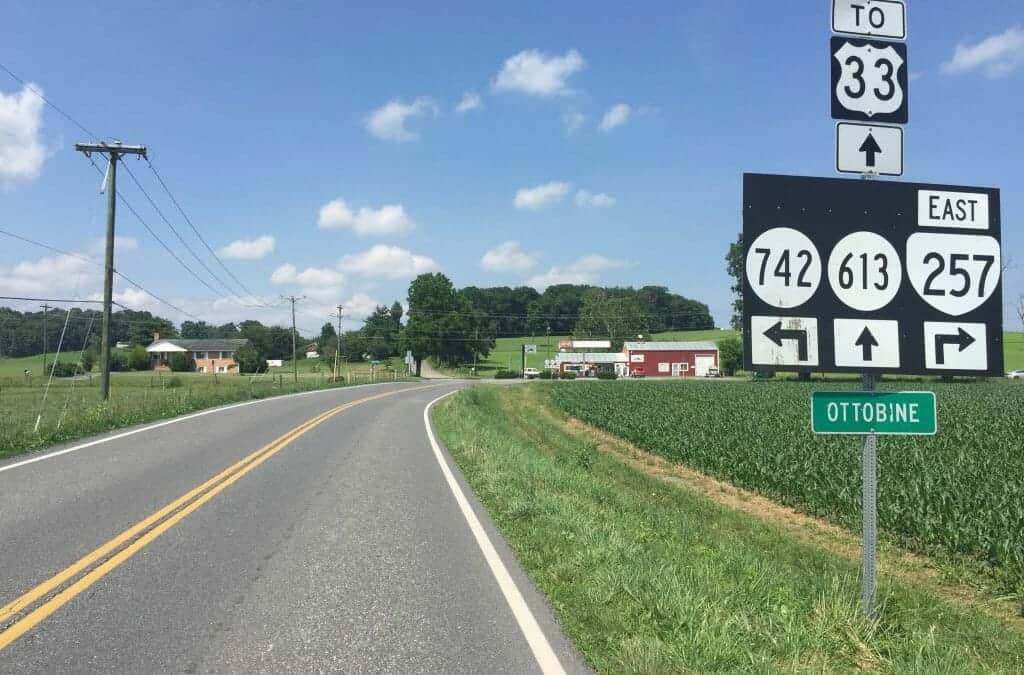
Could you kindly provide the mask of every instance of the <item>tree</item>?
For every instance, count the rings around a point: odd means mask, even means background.
[[[721,371],[724,375],[731,376],[735,374],[737,370],[741,369],[743,365],[743,344],[741,339],[737,337],[730,337],[719,340],[717,344],[719,351],[719,363]]]
[[[182,338],[189,339],[207,339],[213,337],[211,334],[212,330],[210,326],[204,321],[191,321],[187,320],[182,322],[180,334]]]
[[[131,349],[128,355],[128,366],[131,370],[140,371],[149,370],[150,360],[149,354],[144,346],[137,345]]]
[[[267,368],[267,362],[265,358],[261,357],[255,348],[251,345],[246,345],[235,351],[235,360],[238,364],[240,373],[244,374],[265,372]]]
[[[408,297],[409,310],[407,323],[402,335],[401,346],[411,351],[416,362],[416,375],[420,374],[422,358],[435,357],[443,364],[454,365],[470,360],[474,353],[486,355],[493,346],[493,339],[483,329],[483,318],[468,299],[457,292],[449,279],[443,273],[421,274],[410,285]]]
[[[190,372],[195,370],[195,363],[193,359],[188,356],[186,352],[176,352],[171,355],[169,361],[169,367],[174,372]]]
[[[323,352],[321,353],[326,353],[326,349],[325,345],[334,338],[337,338],[337,333],[332,323],[328,322],[322,326],[320,336],[318,340],[318,344]]]
[[[725,259],[727,263],[727,272],[734,280],[731,290],[734,296],[732,305],[733,311],[730,323],[731,327],[736,330],[742,330],[743,320],[743,282],[745,270],[742,231],[738,236],[736,242],[731,244]]]
[[[397,329],[401,329],[401,321],[404,313],[404,309],[401,303],[397,300],[391,305],[390,312],[390,317]]]
[[[576,335],[587,337],[606,337],[611,341],[613,350],[620,350],[626,340],[649,332],[647,321],[635,297],[617,296],[602,289],[594,289],[587,294],[579,311],[579,318],[574,331]]]

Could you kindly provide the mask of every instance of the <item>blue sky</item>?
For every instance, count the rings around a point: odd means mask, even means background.
[[[579,3],[452,3],[412,9],[408,3],[121,3],[7,3],[0,31],[0,61],[97,134],[149,146],[152,162],[213,248],[250,257],[224,261],[246,285],[268,304],[282,294],[306,295],[299,324],[315,330],[338,301],[356,315],[404,296],[411,274],[437,268],[461,286],[584,281],[606,284],[659,284],[709,304],[719,324],[728,323],[730,295],[722,257],[741,227],[741,176],[744,171],[834,176],[834,123],[829,116],[829,1],[771,3],[695,1],[639,5]],[[1009,305],[1024,289],[1024,180],[1024,7],[1015,1],[957,2],[909,2],[910,119],[905,180],[1002,187],[1004,253],[1020,263],[1003,280],[1008,325],[1018,326]],[[0,72],[0,227],[93,257],[105,224],[99,177],[73,146],[85,134]],[[121,208],[117,268],[190,312],[214,322],[253,316],[268,322],[285,320],[284,307],[253,308],[199,285]],[[100,289],[99,274],[89,265],[0,237],[0,294],[89,298]],[[131,168],[199,254],[205,254],[144,163],[128,159]],[[173,235],[122,170],[118,187],[161,237],[172,244]],[[183,317],[126,286],[117,286],[124,303],[179,319]],[[182,259],[206,276],[179,244]]]

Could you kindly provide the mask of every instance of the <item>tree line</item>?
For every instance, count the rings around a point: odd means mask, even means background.
[[[626,340],[667,330],[701,330],[715,327],[707,305],[671,292],[661,285],[637,288],[563,284],[548,287],[543,293],[529,287],[456,288],[447,276],[436,273],[420,275],[410,283],[407,296],[408,312],[400,301],[376,307],[359,329],[346,331],[340,337],[333,323],[324,323],[319,336],[296,337],[303,344],[315,340],[325,360],[339,355],[343,361],[382,360],[411,352],[418,366],[428,356],[445,365],[460,365],[491,352],[498,337],[557,335],[610,339],[616,349]],[[291,358],[292,329],[251,320],[216,325],[201,321],[185,320],[178,329],[171,321],[144,311],[122,310],[112,313],[112,342],[127,342],[134,345],[148,345],[156,332],[163,338],[244,338],[250,340],[258,360]],[[0,356],[27,356],[43,352],[44,312],[22,312],[0,307]],[[72,308],[64,341],[64,350],[98,350],[101,312]],[[55,351],[67,311],[54,309],[45,316],[46,350]]]

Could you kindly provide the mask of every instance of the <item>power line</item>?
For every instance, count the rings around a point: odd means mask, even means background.
[[[0,68],[15,80],[31,91],[36,95],[45,103],[93,139],[97,139],[100,137],[88,129],[69,114],[46,97],[43,94],[39,89],[24,80],[12,71],[4,64],[0,62]]]
[[[148,166],[166,193],[181,215],[200,241],[211,255],[225,271],[246,294],[255,299],[257,296],[237,278],[227,265],[222,260],[208,243],[195,226],[152,163],[147,156],[146,161]]]
[[[235,295],[234,291],[226,285],[222,279],[215,274],[195,252],[164,214],[149,194],[138,180],[127,164],[122,164],[123,168],[127,171],[130,177],[158,215],[162,219],[178,240],[199,264],[216,282],[220,284],[229,295]]]
[[[98,267],[102,268],[102,264],[86,256],[64,250],[57,247],[22,236],[0,228],[0,234],[13,238],[32,245],[46,249],[59,254],[77,258]],[[114,274],[136,288],[174,311],[200,321],[198,317],[180,308],[144,287],[124,274],[114,268]],[[129,309],[119,304],[123,309]]]
[[[136,218],[150,234],[179,265],[184,268],[187,272],[201,284],[217,296],[221,295],[221,292],[214,288],[205,280],[201,277],[189,266],[161,239],[124,196],[120,191],[116,191],[116,195],[124,205]],[[88,159],[97,172],[103,175],[103,172],[90,156]]]

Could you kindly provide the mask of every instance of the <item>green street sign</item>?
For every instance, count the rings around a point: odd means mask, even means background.
[[[812,431],[818,434],[934,435],[937,431],[936,399],[934,392],[813,392],[812,397]]]

